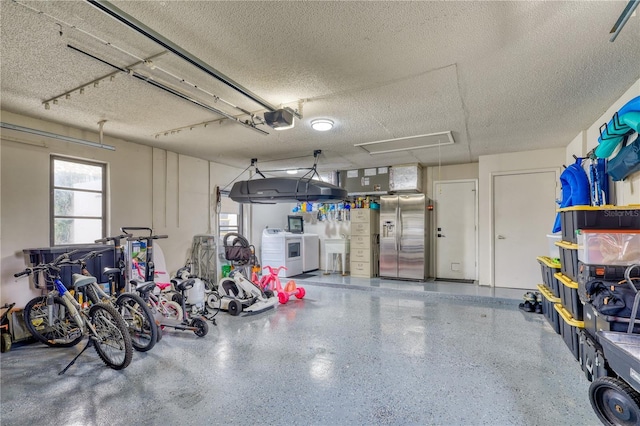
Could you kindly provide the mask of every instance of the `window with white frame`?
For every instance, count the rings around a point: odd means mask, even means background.
[[[87,244],[104,237],[106,232],[106,164],[55,156],[51,156],[50,203],[51,218],[50,227],[51,246],[62,245]]]
[[[221,198],[221,204],[220,211],[218,214],[218,228],[219,236],[223,238],[228,232],[241,233],[241,221],[242,205],[233,201],[224,194]]]

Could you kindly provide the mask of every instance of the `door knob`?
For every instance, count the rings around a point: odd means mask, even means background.
[[[506,239],[506,237],[502,235],[498,235],[497,238],[500,239]]]

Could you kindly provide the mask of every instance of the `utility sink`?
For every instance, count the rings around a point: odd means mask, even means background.
[[[342,275],[345,275],[346,256],[349,252],[350,244],[350,240],[345,238],[336,238],[332,239],[325,239],[325,274],[328,274],[329,264],[333,264],[334,255],[340,255],[342,263]]]

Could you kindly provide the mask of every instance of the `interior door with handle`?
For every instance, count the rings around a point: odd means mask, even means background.
[[[435,219],[436,224],[435,257],[436,277],[443,280],[456,280],[473,281],[477,279],[476,259],[477,255],[477,205],[476,188],[477,182],[473,179],[463,181],[442,181],[434,183]]]
[[[534,289],[541,279],[539,265],[535,260],[537,256],[543,255],[548,252],[547,234],[551,232],[556,212],[556,171],[533,171],[524,173],[497,175],[493,176],[494,200],[493,206],[494,226],[494,286],[499,287],[526,289]]]

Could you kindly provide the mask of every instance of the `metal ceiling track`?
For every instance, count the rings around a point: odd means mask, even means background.
[[[160,45],[214,78],[227,85],[270,111],[276,111],[278,108],[269,103],[201,60],[182,48],[172,42],[107,1],[85,0],[90,4],[137,32]]]
[[[610,32],[612,35],[609,42],[614,42],[617,37],[622,29],[625,25],[636,9],[640,4],[640,0],[630,0],[620,16],[612,28]]]
[[[232,115],[204,103],[168,86],[158,82],[133,70],[127,68],[123,68],[73,46],[69,44],[66,46],[73,50],[83,54],[102,63],[154,86],[188,102],[227,118],[241,125],[264,135],[270,134],[254,126],[253,124],[245,122]]]

